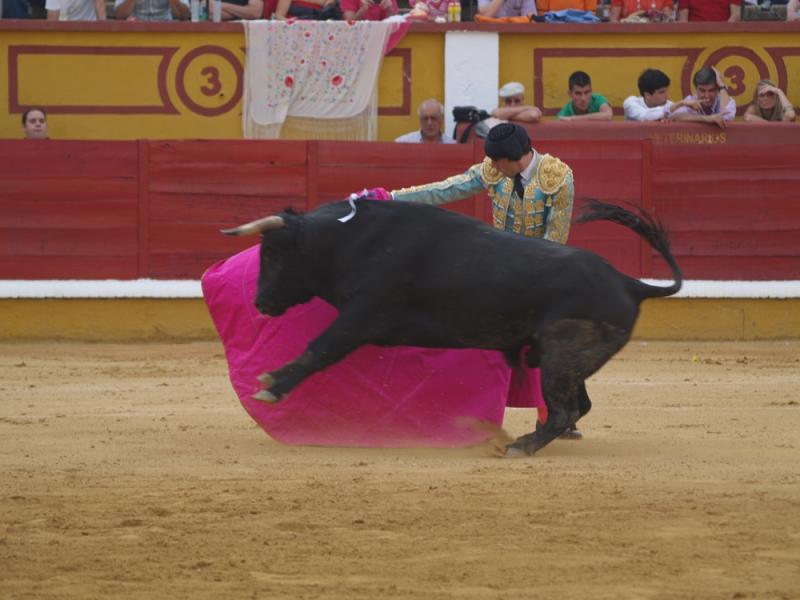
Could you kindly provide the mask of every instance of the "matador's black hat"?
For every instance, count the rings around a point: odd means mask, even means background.
[[[504,159],[503,158],[515,161],[521,158],[531,150],[531,142],[527,132],[522,126],[513,123],[504,122],[493,127],[489,132],[485,140],[485,144],[484,149],[486,156],[494,160]]]

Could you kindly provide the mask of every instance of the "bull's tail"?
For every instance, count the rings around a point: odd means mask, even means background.
[[[683,281],[683,275],[671,251],[669,237],[662,223],[640,208],[636,208],[636,213],[618,206],[602,202],[594,199],[586,200],[585,211],[578,219],[579,223],[602,220],[614,222],[634,231],[648,242],[654,249],[660,253],[670,267],[675,281],[672,285],[665,287],[659,287],[636,281],[635,289],[642,299],[656,297],[663,297],[673,295],[681,289]]]

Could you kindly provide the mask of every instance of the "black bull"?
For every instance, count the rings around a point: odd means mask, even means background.
[[[310,375],[338,361],[364,344],[501,350],[512,365],[517,365],[523,348],[530,347],[524,355],[526,366],[540,366],[548,420],[507,447],[512,454],[533,454],[586,414],[592,406],[584,382],[628,342],[643,299],[673,295],[682,287],[682,277],[662,225],[643,212],[637,214],[613,205],[590,200],[580,221],[610,220],[636,232],[664,257],[676,281],[668,287],[654,287],[617,272],[607,261],[590,251],[500,231],[480,221],[439,208],[411,203],[358,200],[352,220],[339,221],[352,210],[347,202],[328,203],[304,215],[287,212],[224,231],[228,235],[262,234],[260,274],[256,302],[258,310],[274,317],[316,295],[339,309],[338,318],[295,360],[259,378],[266,387],[254,397],[274,403]]]

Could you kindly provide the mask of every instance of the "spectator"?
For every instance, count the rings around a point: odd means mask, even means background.
[[[484,17],[495,18],[537,15],[537,10],[535,0],[478,0],[478,13]]]
[[[793,122],[796,118],[796,113],[792,104],[782,90],[771,81],[765,79],[758,82],[752,103],[748,106],[744,114],[744,120],[750,122],[762,122],[766,121],[779,122]]]
[[[631,96],[626,99],[623,104],[625,120],[642,121],[658,121],[666,118],[666,114],[672,103],[668,99],[670,80],[666,74],[656,69],[646,69],[640,76],[637,83],[641,96]]]
[[[786,21],[800,21],[800,0],[789,0],[786,9]]]
[[[444,106],[435,99],[429,99],[422,102],[417,110],[420,125],[420,129],[403,135],[395,139],[395,142],[406,143],[454,143],[456,141],[442,132],[442,127],[444,123]]]
[[[228,0],[221,2],[221,18],[223,21],[236,20],[249,20],[262,19],[264,10],[264,0]]]
[[[31,17],[31,6],[29,0],[0,0],[0,17],[7,19],[26,19]]]
[[[492,112],[490,116],[500,119],[535,123],[540,121],[542,114],[540,109],[532,105],[524,105],[524,99],[525,89],[524,85],[518,82],[509,82],[499,89],[498,93],[504,106],[495,108]]]
[[[379,21],[394,15],[398,12],[397,0],[340,0],[340,6],[345,20],[360,20]]]
[[[450,0],[408,0],[409,12],[408,17],[416,17],[416,20],[435,20],[438,16],[447,19]],[[464,17],[468,16],[465,13]]]
[[[621,19],[625,19],[638,14],[642,16],[646,16],[652,13],[660,13],[662,21],[669,21],[674,20],[674,0],[611,0],[611,5],[609,19],[612,22],[620,22]],[[657,19],[650,17],[651,22]]]
[[[57,21],[62,19],[62,11],[66,12],[64,20],[73,21],[87,21],[106,20],[106,8],[104,0],[46,0],[45,6],[47,14],[47,20],[53,20]]]
[[[140,21],[169,21],[174,19],[179,20],[189,20],[190,12],[188,0],[115,0],[115,18],[119,20],[128,19]]]
[[[324,20],[329,19],[342,19],[342,10],[336,2],[336,0],[278,0],[273,17],[280,20],[290,17]]]
[[[536,0],[536,4],[539,14],[543,15],[549,12],[553,12],[570,9],[584,11],[589,11],[595,14],[597,7],[597,0]]]
[[[605,96],[593,93],[590,76],[582,71],[576,71],[568,79],[568,90],[571,100],[557,113],[557,120],[564,121],[610,121],[613,117],[613,112]]]
[[[630,96],[623,102],[625,120],[640,121],[663,121],[667,120],[669,112],[684,106],[684,102],[673,103],[668,100],[668,95],[670,80],[666,74],[656,69],[645,69],[638,79],[638,86],[641,96]]]
[[[44,109],[37,107],[33,107],[26,110],[22,115],[22,122],[23,130],[26,139],[48,139],[47,115]]]
[[[741,21],[741,10],[742,0],[679,0],[678,7],[678,21],[683,22],[709,22],[713,21],[720,22],[737,22]]]
[[[710,67],[704,67],[695,73],[693,80],[697,95],[689,95],[682,102],[683,106],[670,111],[669,119],[676,121],[688,121],[712,123],[722,128],[726,126],[726,121],[732,121],[736,115],[736,105],[734,100],[730,98],[723,80],[716,68]]]

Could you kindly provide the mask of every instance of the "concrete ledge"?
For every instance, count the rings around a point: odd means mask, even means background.
[[[216,339],[217,335],[202,299],[190,298],[165,299],[159,298],[131,298],[109,299],[89,298],[85,299],[0,299],[0,340],[51,340],[55,339],[95,341],[200,340]],[[800,298],[772,299],[726,298],[671,298],[648,300],[642,305],[642,313],[634,333],[636,339],[687,340],[757,340],[800,339]]]

